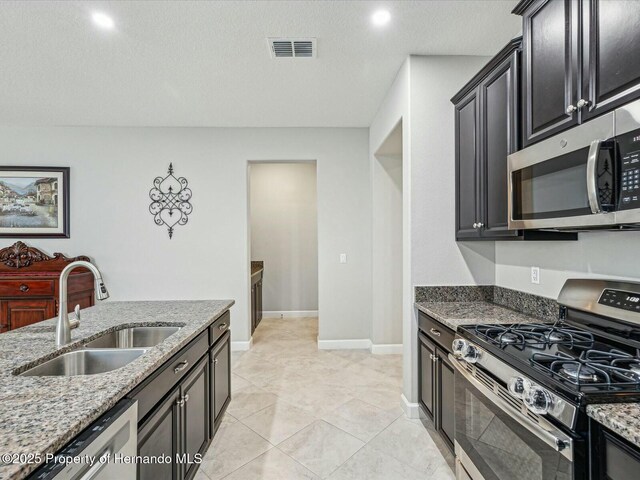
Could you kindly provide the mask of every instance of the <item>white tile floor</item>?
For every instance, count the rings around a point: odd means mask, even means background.
[[[232,400],[218,432],[197,475],[195,480],[286,480],[309,479],[352,480],[407,480],[412,479],[453,480],[454,475],[429,431],[418,421],[405,418],[400,405],[402,368],[400,355],[373,355],[363,350],[318,351],[317,346],[317,318],[263,320],[254,334],[254,345],[251,351],[232,353]]]

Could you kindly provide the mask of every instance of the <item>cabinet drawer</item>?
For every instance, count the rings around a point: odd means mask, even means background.
[[[54,294],[54,284],[53,280],[5,280],[0,282],[0,296],[10,297],[31,296],[49,296]]]
[[[138,420],[143,419],[164,396],[183,378],[208,350],[208,343],[207,332],[205,331],[174,356],[134,390],[128,397],[133,398],[138,400]]]
[[[209,345],[213,346],[216,342],[225,332],[229,330],[230,326],[230,313],[231,312],[227,311],[216,320],[209,328]]]
[[[452,344],[455,336],[455,332],[422,312],[419,312],[419,329],[433,341],[442,347],[447,353],[451,353],[452,349]]]

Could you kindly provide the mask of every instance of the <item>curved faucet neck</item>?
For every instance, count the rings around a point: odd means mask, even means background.
[[[71,272],[77,268],[82,267],[86,268],[94,275],[96,290],[96,295],[99,300],[107,299],[109,295],[102,279],[101,273],[96,266],[89,262],[79,260],[68,264],[62,271],[60,275],[59,288],[59,300],[58,304],[59,312],[56,330],[56,344],[58,348],[71,342],[71,328],[68,316],[68,307],[67,303],[68,293],[68,278]]]

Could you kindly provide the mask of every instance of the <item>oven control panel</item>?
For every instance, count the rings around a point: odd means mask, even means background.
[[[640,294],[628,292],[620,290],[608,289],[604,289],[598,301],[599,304],[605,305],[630,311],[640,312]]]

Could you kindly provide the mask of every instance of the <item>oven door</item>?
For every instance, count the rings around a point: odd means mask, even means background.
[[[457,371],[455,377],[455,441],[457,478],[470,478],[474,480],[566,480],[580,478],[574,470],[574,440],[569,436],[543,418],[527,412],[522,402],[513,398],[503,386],[473,366],[460,361],[449,355]]]
[[[614,117],[611,113],[517,152],[508,157],[509,211],[509,229],[572,229],[615,225],[616,188],[617,184],[615,146],[613,139]]]

